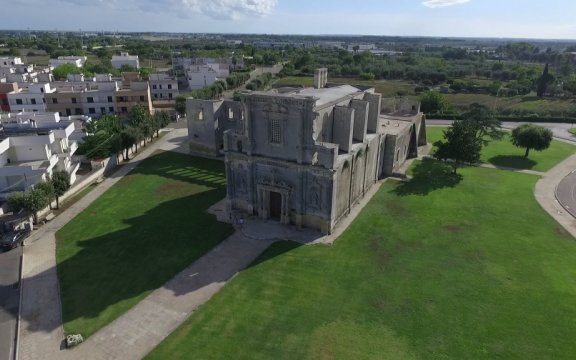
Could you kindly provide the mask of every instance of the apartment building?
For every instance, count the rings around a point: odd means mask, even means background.
[[[149,80],[151,91],[152,101],[162,100],[170,100],[174,99],[178,96],[179,92],[178,87],[178,83],[177,79],[166,74],[159,73],[159,74],[149,74]]]
[[[192,65],[188,67],[186,71],[189,89],[193,90],[200,89],[204,87],[209,86],[213,84],[220,79],[224,79],[229,76],[229,71],[225,69],[221,70],[218,64],[212,64],[210,65]]]
[[[29,83],[26,88],[20,88],[7,94],[10,111],[15,112],[42,112],[46,111],[46,102],[45,95],[54,93],[55,89],[51,88],[50,83]]]
[[[153,112],[150,87],[148,81],[143,81],[140,77],[138,73],[123,73],[122,87],[116,92],[115,99],[116,114],[123,116],[127,116],[133,107],[139,104],[143,105],[147,108],[149,112]]]
[[[112,66],[116,69],[120,69],[123,65],[127,65],[132,67],[138,69],[140,68],[139,59],[137,55],[131,55],[130,56],[128,52],[121,52],[121,54],[119,55],[113,55],[111,61]]]
[[[75,130],[73,121],[61,121],[58,113],[35,113],[23,112],[16,114],[0,114],[1,127],[0,132],[0,198],[5,198],[10,192],[19,191],[26,191],[39,182],[46,179],[55,170],[66,170],[70,175],[71,184],[75,181],[79,163],[73,162],[72,157],[78,146],[76,142],[68,140],[70,136]]]
[[[81,95],[85,88],[83,85],[67,85],[69,86],[58,85],[55,92],[46,94],[46,107],[48,112],[55,112],[62,116],[79,115],[83,115],[83,108],[81,100]]]
[[[16,65],[22,65],[23,63],[20,57],[0,57],[0,67],[13,67]]]
[[[18,91],[18,87],[17,83],[13,82],[15,83],[0,83],[0,112],[9,112],[10,108],[7,95],[9,93]]]
[[[81,94],[81,101],[84,115],[86,115],[97,118],[103,115],[110,114],[115,114],[116,109],[114,102],[114,98],[117,92],[120,88],[119,83],[115,81],[99,82],[89,83],[85,90]]]
[[[67,64],[71,64],[76,66],[80,68],[84,66],[85,62],[87,61],[87,57],[85,56],[60,56],[56,59],[49,59],[49,65],[55,68],[62,65]]]

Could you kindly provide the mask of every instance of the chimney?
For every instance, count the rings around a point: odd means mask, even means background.
[[[327,68],[320,68],[315,70],[314,75],[314,88],[317,89],[323,88],[326,86],[328,79],[328,72]]]

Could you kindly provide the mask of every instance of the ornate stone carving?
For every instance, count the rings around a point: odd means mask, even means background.
[[[238,193],[245,194],[248,192],[246,174],[243,165],[239,165],[236,171],[236,180],[235,178],[236,184],[236,189]]]
[[[322,186],[320,183],[319,179],[315,177],[312,182],[308,192],[308,205],[310,209],[315,210],[320,210],[322,207]]]
[[[279,113],[284,114],[288,113],[288,109],[287,107],[280,104],[274,103],[270,103],[265,105],[263,111],[266,112]]]

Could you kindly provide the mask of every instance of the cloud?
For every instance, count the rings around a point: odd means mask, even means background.
[[[198,13],[203,14],[215,19],[233,19],[244,16],[257,16],[259,17],[267,15],[271,13],[276,5],[276,0],[213,0],[209,1],[203,0],[179,0],[184,9],[182,9],[192,13]]]
[[[57,1],[74,4],[80,6],[106,6],[118,10],[132,11],[139,10],[150,12],[158,12],[173,13],[183,17],[190,17],[196,14],[205,15],[213,19],[227,20],[245,17],[260,17],[268,15],[273,11],[277,4],[277,0],[59,0]],[[33,2],[38,0],[20,0],[23,1]]]
[[[436,8],[449,6],[461,4],[469,2],[471,0],[427,0],[422,3],[422,5],[423,5],[430,8]]]

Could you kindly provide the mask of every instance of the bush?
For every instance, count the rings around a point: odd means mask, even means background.
[[[370,81],[368,80],[373,80],[375,79],[375,75],[372,73],[368,72],[364,72],[360,74],[359,77],[361,80],[365,80]]]

